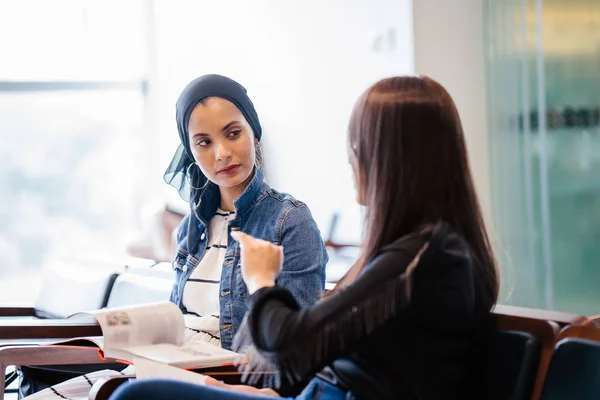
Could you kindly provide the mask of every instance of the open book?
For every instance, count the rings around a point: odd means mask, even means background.
[[[238,358],[238,354],[199,340],[184,342],[185,328],[184,317],[179,307],[170,302],[149,304],[100,310],[74,314],[71,318],[79,319],[91,315],[97,320],[102,330],[103,336],[99,337],[89,337],[72,339],[55,344],[70,345],[81,344],[82,339],[87,346],[91,344],[98,347],[103,357],[131,363],[139,357],[182,368],[203,368],[230,365]]]

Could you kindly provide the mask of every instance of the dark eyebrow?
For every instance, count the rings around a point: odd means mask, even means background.
[[[237,123],[240,123],[240,121],[234,120],[225,125],[222,129],[222,131],[226,131],[227,130],[233,125]],[[196,133],[192,135],[192,140],[194,140],[198,137],[210,137],[210,135],[206,133]]]
[[[240,122],[235,120],[230,122],[222,128],[222,131],[226,131],[228,129],[233,125],[237,123],[241,123]]]
[[[199,137],[208,137],[210,136],[206,133],[197,133],[193,135],[192,136],[192,140],[194,140]]]

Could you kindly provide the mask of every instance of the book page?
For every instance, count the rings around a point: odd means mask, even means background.
[[[104,338],[101,336],[91,336],[89,337],[79,337],[73,338],[57,341],[53,341],[48,344],[53,345],[76,346],[79,347],[87,347],[94,346],[103,349],[104,347]]]
[[[184,340],[185,327],[183,314],[176,304],[169,302],[157,303],[106,309],[89,312],[96,318],[102,329],[104,340],[104,350],[124,348],[134,346],[147,346],[157,344],[164,344],[181,345]]]
[[[172,379],[203,385],[205,384],[206,377],[204,375],[168,365],[143,358],[136,357],[134,360],[134,364],[136,368],[136,378],[139,379],[164,378]]]
[[[184,368],[201,367],[210,367],[234,364],[233,363],[239,356],[236,352],[229,351],[205,342],[190,342],[181,346],[177,346],[166,344],[143,346],[137,346],[125,348],[123,350],[134,356],[142,357],[163,363]],[[110,351],[105,354],[110,357]]]

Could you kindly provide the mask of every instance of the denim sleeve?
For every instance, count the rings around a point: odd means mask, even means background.
[[[185,216],[180,223],[176,229],[177,233],[176,239],[177,241],[177,249],[180,249],[182,246],[187,252],[187,242],[186,242],[188,230],[188,225],[190,217],[189,213],[185,215]]]
[[[284,249],[284,264],[283,269],[277,279],[277,284],[288,289],[293,295],[301,307],[312,305],[319,299],[324,289],[325,281],[325,269],[328,259],[326,249],[319,230],[307,206],[289,208],[282,218],[280,242]]]
[[[183,256],[183,260],[180,261],[185,263],[185,255],[187,255],[187,247],[188,225],[190,214],[188,213],[183,219],[180,223],[176,230],[176,236],[177,254],[175,258],[172,262],[173,267],[175,267],[175,263],[180,263],[179,258]],[[177,297],[178,293],[178,288],[180,283],[179,280],[182,273],[180,270],[176,270],[176,278],[175,278],[170,296],[170,301],[180,306],[181,299]]]

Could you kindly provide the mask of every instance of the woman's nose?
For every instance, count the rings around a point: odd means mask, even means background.
[[[231,157],[231,152],[229,148],[226,143],[220,142],[219,141],[216,145],[215,154],[216,159],[219,161],[226,159],[230,157]]]

